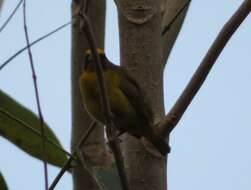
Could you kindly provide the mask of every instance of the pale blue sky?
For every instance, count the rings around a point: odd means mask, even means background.
[[[180,122],[171,137],[172,152],[169,157],[168,170],[168,176],[169,190],[213,190],[251,190],[251,155],[249,146],[251,142],[250,99],[251,95],[250,84],[251,80],[250,49],[251,20],[249,16],[235,34],[223,52],[202,88]],[[170,57],[165,73],[165,104],[167,111],[181,92],[223,25],[243,1],[215,0],[207,1],[193,0],[184,25]],[[46,121],[52,128],[68,151],[70,146],[71,123],[70,88],[70,43],[71,37],[70,26],[46,40],[38,44],[32,48],[37,73],[43,113]],[[43,167],[41,162],[30,157],[2,138],[0,138],[0,170],[5,177],[11,190],[43,190]],[[55,0],[33,1],[27,0],[29,34],[32,41],[58,26],[70,20],[70,1]],[[0,88],[37,113],[30,69],[27,54],[23,53],[9,64],[5,69],[0,72]],[[25,45],[21,8],[8,26],[0,35],[0,64],[19,49]],[[119,63],[119,48],[116,10],[112,0],[108,0],[107,13],[106,52],[111,61]],[[7,0],[4,5],[0,19],[0,25],[5,20],[18,1]],[[67,190],[72,188],[72,183],[70,175],[65,175],[56,189],[61,190]],[[59,170],[54,167],[49,167],[50,183]]]

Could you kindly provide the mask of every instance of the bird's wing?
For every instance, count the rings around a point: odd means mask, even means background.
[[[151,123],[153,122],[153,115],[151,106],[150,101],[147,101],[145,94],[142,89],[137,82],[130,74],[125,68],[120,68],[122,67],[118,68],[120,71],[121,76],[120,87],[121,90],[128,99],[134,108],[136,112],[139,116],[143,117]]]

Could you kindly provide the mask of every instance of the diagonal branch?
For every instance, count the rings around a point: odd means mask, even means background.
[[[125,190],[129,190],[128,182],[127,177],[125,172],[125,168],[122,153],[119,144],[119,140],[116,136],[116,130],[114,125],[113,124],[111,116],[111,111],[109,103],[107,96],[107,93],[104,80],[103,77],[103,73],[101,65],[100,58],[97,52],[97,48],[95,39],[93,31],[89,19],[86,15],[84,11],[84,13],[79,13],[81,20],[80,27],[85,32],[91,51],[93,56],[93,60],[95,64],[97,77],[98,81],[98,86],[100,94],[101,101],[102,103],[102,107],[105,118],[106,133],[108,138],[110,147],[114,154],[119,175],[121,180],[122,188]]]
[[[181,118],[191,102],[199,90],[205,80],[220,54],[231,37],[246,17],[247,17],[251,10],[251,0],[245,0],[239,8],[225,25],[220,32],[214,42],[211,46],[201,63],[188,84],[174,105],[166,116],[158,125],[160,127],[161,135],[167,138],[171,132],[175,127]]]
[[[187,7],[188,7],[191,1],[192,0],[187,0],[184,4],[178,11],[167,25],[165,25],[161,33],[162,36],[164,36],[169,30],[175,22],[177,19],[185,9]]]
[[[91,168],[88,167],[84,156],[81,150],[82,149],[77,149],[76,153],[78,157],[80,164],[85,171],[86,169],[91,176],[92,175],[92,176],[93,178],[96,182],[100,190],[104,190],[104,189],[101,183],[100,184],[96,176],[91,174],[94,174],[93,173]]]
[[[78,149],[80,149],[83,145],[84,143],[88,138],[91,133],[94,129],[96,124],[96,122],[92,122],[88,129],[82,137],[77,145],[76,149],[65,164],[61,169],[57,176],[56,177],[53,181],[49,188],[49,190],[54,190],[54,189],[64,174],[71,166],[73,159],[74,161],[74,157],[76,154]],[[81,164],[83,168],[84,166],[85,168],[85,166]]]
[[[60,180],[63,176],[66,171],[71,167],[71,162],[72,164],[73,159],[74,158],[70,157],[61,169],[60,171],[56,177],[53,181],[49,188],[49,190],[54,190],[54,189]]]
[[[28,33],[26,17],[26,0],[24,0],[23,3],[23,15],[24,29],[26,41],[28,48],[28,53],[30,64],[30,65],[32,72],[33,83],[34,87],[36,100],[38,112],[40,123],[41,132],[42,140],[42,148],[43,156],[44,174],[45,186],[45,190],[48,190],[48,172],[46,156],[46,146],[45,142],[46,136],[44,130],[44,121],[40,103],[38,87],[37,82],[36,72],[34,66],[32,54],[30,46],[29,38]]]
[[[29,46],[30,47],[43,40],[55,33],[61,30],[72,23],[72,21],[70,21],[60,26],[48,33],[35,40],[29,44]],[[20,54],[29,48],[28,47],[28,46],[27,46],[23,47],[23,48],[19,50],[14,54],[10,57],[4,62],[0,65],[0,71],[9,63]]]
[[[10,15],[4,23],[0,28],[0,34],[2,32],[12,18],[15,14],[21,5],[23,1],[24,0],[20,0],[14,9],[11,13]]]

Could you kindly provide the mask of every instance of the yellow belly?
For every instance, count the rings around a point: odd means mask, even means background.
[[[133,108],[125,95],[124,95],[119,86],[120,82],[120,78],[119,77],[115,72],[107,71],[105,72],[104,73],[104,78],[106,86],[109,104],[110,104],[111,110],[114,115],[120,115],[123,121],[129,124],[129,123],[136,114]],[[92,72],[84,72],[80,78],[80,85],[81,93],[85,107],[88,112],[94,119],[104,123],[104,114],[103,116],[100,100],[98,85],[96,77],[96,74]]]

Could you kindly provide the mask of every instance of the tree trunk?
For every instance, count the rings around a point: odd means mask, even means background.
[[[117,0],[118,13],[119,17],[120,44],[121,60],[121,64],[129,68],[129,69],[141,85],[145,91],[147,96],[152,102],[156,122],[163,118],[164,114],[163,79],[163,74],[165,63],[183,22],[186,13],[183,13],[171,29],[163,37],[161,36],[162,26],[166,24],[165,21],[168,22],[168,17],[172,19],[182,5],[180,4],[186,0],[174,1],[176,0],[151,0],[147,1],[137,0],[129,0],[127,1]],[[162,190],[167,189],[167,158],[162,158],[147,152],[139,141],[129,136],[125,136],[122,143],[127,175],[128,174],[130,190]],[[168,16],[166,13],[167,9],[169,12]]]
[[[3,0],[0,0],[0,12],[2,7],[3,3]]]
[[[72,141],[71,143],[72,151],[74,151],[78,142],[80,138],[86,131],[90,125],[91,121],[87,113],[84,109],[81,98],[80,93],[78,80],[81,72],[81,68],[83,68],[84,59],[84,55],[85,51],[89,48],[84,32],[80,30],[79,25],[79,20],[76,20],[72,26],[72,59],[71,68],[72,72],[71,76],[72,88]],[[105,9],[106,7],[105,0],[93,0],[89,1],[88,12],[88,16],[92,24],[98,47],[103,48],[104,46],[105,22]],[[93,164],[97,165],[101,163],[104,155],[105,150],[104,135],[104,131],[103,126],[97,126],[94,131],[89,137],[83,148],[85,154],[85,158]],[[73,184],[75,190],[81,190],[85,189],[92,190],[98,190],[98,187],[94,181],[86,171],[83,171],[83,167],[76,167],[73,171]],[[72,2],[72,15],[75,16],[79,8],[81,0],[76,0]]]
[[[163,65],[161,59],[162,59],[161,26],[160,0],[152,0],[148,1],[134,0],[122,1],[118,1],[120,39],[121,51],[121,64],[128,67],[136,77],[146,93],[146,94],[151,100],[156,118],[160,118],[164,116],[163,89]],[[127,136],[123,140],[123,147],[125,163],[129,180],[130,190],[161,190],[166,189],[166,158],[161,158],[148,153],[145,150],[140,142],[131,137]]]

